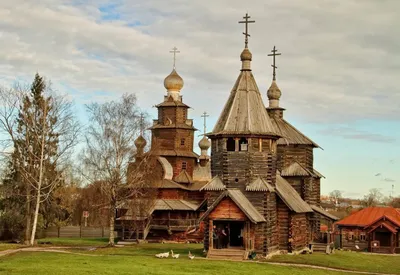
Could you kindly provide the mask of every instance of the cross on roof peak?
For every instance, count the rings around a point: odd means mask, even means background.
[[[250,34],[248,32],[248,24],[251,23],[255,23],[255,21],[253,20],[250,21],[249,19],[251,18],[248,14],[247,12],[246,15],[242,18],[246,20],[242,21],[237,22],[239,23],[244,23],[245,25],[245,32],[242,33],[245,35],[245,48],[248,48],[248,37],[250,37]]]
[[[178,48],[174,46],[172,49],[173,50],[169,52],[172,53],[173,53],[173,69],[177,68],[176,67],[175,64],[176,66],[176,53],[180,53],[180,51],[178,51]]]
[[[279,55],[281,55],[281,53],[277,53],[277,51],[275,45],[272,51],[271,49],[272,54],[268,54],[268,56],[273,56],[273,64],[271,65],[273,69],[273,80],[276,80],[276,69],[277,69],[275,57]]]
[[[209,117],[208,113],[206,112],[205,112],[200,116],[204,118],[204,124],[203,122],[204,130],[204,136],[206,133],[206,121],[207,117]]]

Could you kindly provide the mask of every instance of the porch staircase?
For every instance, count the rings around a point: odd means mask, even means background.
[[[247,259],[248,255],[248,252],[242,249],[210,249],[207,254],[207,258],[211,259],[226,260],[243,260]]]
[[[313,243],[312,245],[312,249],[313,253],[327,253],[327,247],[329,247],[329,244],[323,243]],[[330,249],[328,250],[329,252],[330,254]]]

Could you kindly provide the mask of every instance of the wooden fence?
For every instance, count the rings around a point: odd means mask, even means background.
[[[66,226],[62,227],[50,227],[44,230],[43,235],[48,238],[97,238],[108,237],[109,235],[109,229],[106,227],[94,227],[74,226]]]

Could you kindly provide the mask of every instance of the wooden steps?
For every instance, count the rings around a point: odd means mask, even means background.
[[[212,249],[208,251],[207,258],[211,259],[228,260],[244,260],[248,257],[245,256],[248,254],[245,250],[237,249]]]
[[[313,243],[312,245],[312,249],[313,253],[316,252],[323,253],[327,253],[327,248],[329,245],[330,244],[322,243]]]

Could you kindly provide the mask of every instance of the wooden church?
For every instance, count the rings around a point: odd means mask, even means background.
[[[158,105],[158,118],[152,127],[152,150],[157,155],[159,164],[154,173],[159,173],[158,196],[148,213],[145,238],[189,238],[191,233],[204,238],[204,247],[210,257],[226,249],[234,249],[245,253],[254,252],[265,255],[282,250],[291,252],[302,249],[319,240],[320,234],[320,222],[333,223],[337,218],[324,211],[320,206],[320,181],[323,176],[314,169],[313,156],[313,149],[320,147],[284,119],[284,109],[279,104],[281,93],[276,82],[275,62],[276,50],[272,50],[273,61],[273,81],[267,92],[269,104],[265,106],[251,69],[252,55],[248,47],[248,25],[250,16],[246,15],[241,23],[245,24],[245,46],[240,56],[241,64],[240,72],[217,122],[212,132],[206,134],[211,141],[211,159],[207,154],[210,142],[205,136],[199,143],[202,152],[200,156],[193,152],[194,133],[195,129],[191,120],[187,118],[188,106],[182,102],[180,91],[183,86],[183,80],[174,69],[164,82],[167,92],[163,102]],[[223,248],[218,245],[216,235],[223,231],[226,236]],[[130,219],[127,212],[118,219]]]

